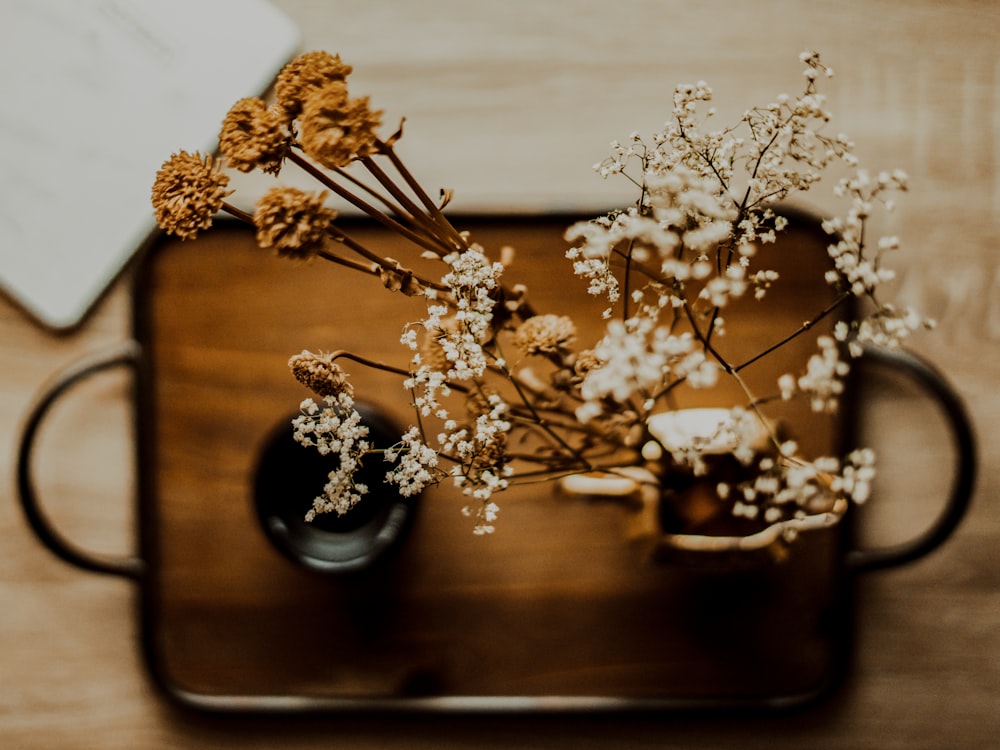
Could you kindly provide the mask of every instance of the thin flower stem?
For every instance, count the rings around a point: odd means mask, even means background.
[[[771,423],[760,408],[767,399],[759,399],[754,396],[748,385],[738,373],[732,372],[731,374],[743,391],[747,399],[748,408],[752,410],[757,419],[767,433],[769,441],[778,450],[779,454],[783,455],[781,440]]]
[[[370,261],[377,266],[375,273],[384,268],[392,268],[391,264],[385,259],[374,253],[342,231],[339,227],[330,224],[328,231],[334,239]],[[439,291],[448,291],[448,287],[438,282],[432,281],[413,273],[413,277],[423,286],[433,288]]]
[[[404,193],[388,174],[383,171],[371,157],[366,157],[359,160],[379,182],[404,208],[410,217],[421,224],[422,228],[441,242],[446,248],[438,251],[441,256],[456,250],[461,250],[467,247],[465,243],[454,239],[459,236],[449,223],[444,222],[445,226],[440,222],[435,220],[439,213],[433,203],[426,213]]]
[[[455,243],[457,249],[467,248],[467,243],[464,238],[444,216],[438,206],[430,197],[408,169],[391,144],[380,143],[381,153],[388,157],[396,170],[425,207],[428,215],[447,233],[449,238]]]
[[[833,312],[853,295],[847,292],[842,292],[834,301],[815,316],[793,332],[749,359],[732,368],[733,372],[738,372],[753,364],[807,331]]]
[[[379,267],[376,263],[365,264],[342,257],[324,250],[318,254],[322,259],[359,271],[372,275],[379,275]]]
[[[376,200],[383,204],[387,211],[395,215],[400,216],[404,215],[401,207],[394,203],[386,196],[353,175],[343,168],[338,167],[331,170],[339,177],[344,180],[351,183],[356,187]]]
[[[417,402],[415,393],[412,389],[410,392],[411,405],[416,422],[416,426],[420,435],[421,441],[426,445],[428,442],[428,436],[425,428],[423,416]]]
[[[622,285],[625,290],[629,289],[631,280],[634,243],[634,239],[629,239],[627,248],[623,253],[625,260]],[[627,294],[622,297],[622,320],[627,322],[629,315],[629,310],[630,298]]]
[[[408,370],[367,358],[349,351],[343,350],[338,350],[328,355],[331,362],[340,359],[345,359],[350,360],[367,367],[408,378],[413,374]],[[470,389],[462,384],[449,381],[446,385],[450,388],[461,393],[469,393]]]
[[[397,221],[371,204],[363,200],[331,178],[325,173],[293,150],[290,150],[287,158],[305,171],[326,187],[383,225],[419,246],[441,255],[441,246]]]
[[[733,368],[712,345],[706,336],[699,327],[695,318],[694,312],[691,308],[689,302],[685,299],[682,306],[694,334],[704,348],[719,364],[727,374],[733,374]]]
[[[634,239],[629,239],[628,248],[623,254],[625,258],[625,267],[623,277],[623,288],[630,289],[634,244]],[[636,202],[637,210],[641,216],[644,212],[644,207],[648,192],[648,186],[645,179],[647,164],[645,154],[642,161],[642,173],[643,177],[640,189],[640,194]],[[627,320],[629,316],[628,312],[630,300],[628,295],[625,295],[622,302],[622,319]]]
[[[553,443],[552,437],[555,430],[561,430],[569,434],[575,434],[591,438],[596,438],[599,444],[603,441],[604,435],[598,431],[581,424],[563,420],[555,421],[522,413],[521,409],[514,407],[509,415],[509,420],[525,430],[525,435],[535,431],[540,432],[538,439],[542,440],[548,438],[548,442]],[[563,447],[564,437],[558,444],[561,455],[581,466],[590,466],[590,461],[585,456],[585,452],[578,449],[567,450]],[[549,455],[546,460],[552,460]],[[614,449],[618,449],[617,444]]]
[[[347,359],[358,363],[370,368],[379,370],[407,377],[409,377],[411,373],[407,370],[378,361],[367,358],[345,350],[338,350],[329,354],[329,361],[333,362],[339,359]]]
[[[532,422],[548,435],[564,450],[576,459],[586,465],[586,459],[575,449],[557,432],[553,429],[549,422],[542,417],[539,413],[517,378],[504,366],[501,371],[515,389],[524,407],[530,415]]]
[[[379,152],[388,157],[397,171],[403,178],[406,183],[424,206],[428,214],[434,214],[438,212],[437,205],[426,192],[421,184],[416,180],[395,151],[392,145],[384,142],[379,142]]]
[[[381,267],[385,266],[385,260],[381,257],[350,237],[335,225],[331,224],[326,231],[338,242],[344,245],[363,257]]]
[[[253,215],[238,208],[227,202],[223,202],[221,210],[246,223],[252,225],[254,225]]]

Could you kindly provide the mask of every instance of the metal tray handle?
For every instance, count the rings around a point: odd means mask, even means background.
[[[17,486],[21,505],[30,526],[41,542],[58,557],[71,564],[87,571],[117,575],[139,580],[147,569],[145,561],[133,555],[112,556],[92,552],[82,548],[67,538],[52,522],[42,506],[36,488],[32,471],[32,458],[39,429],[52,406],[77,384],[94,374],[118,366],[138,367],[142,350],[137,342],[130,340],[111,349],[84,358],[58,374],[43,390],[40,396],[28,413],[20,439],[17,458]]]
[[[912,379],[938,404],[949,426],[956,453],[956,460],[949,497],[932,523],[919,535],[908,541],[892,546],[849,550],[845,556],[845,565],[849,570],[860,572],[896,567],[913,561],[926,555],[941,545],[953,532],[966,514],[974,492],[977,469],[977,452],[975,436],[969,415],[961,399],[942,374],[926,360],[907,350],[865,349],[863,360],[898,370]]]

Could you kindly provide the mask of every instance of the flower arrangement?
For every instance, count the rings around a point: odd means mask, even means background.
[[[930,322],[882,299],[881,285],[893,277],[881,259],[900,244],[891,236],[872,242],[866,233],[873,210],[892,208],[891,193],[907,189],[905,173],[871,174],[860,167],[846,135],[829,136],[820,80],[833,74],[816,53],[803,53],[805,84],[801,94],[748,110],[734,126],[712,130],[711,90],[704,82],[676,87],[669,122],[648,140],[634,133],[594,168],[602,176],[629,180],[636,188],[635,204],[569,227],[567,269],[591,294],[606,301],[601,337],[584,345],[572,316],[535,310],[525,287],[505,284],[504,272],[514,261],[509,247],[495,257],[445,217],[450,191],[432,197],[412,175],[395,149],[403,129],[381,137],[382,113],[348,91],[349,66],[326,52],[308,52],[289,63],[278,76],[272,105],[258,98],[241,99],[230,109],[219,134],[220,159],[180,150],[157,173],[151,196],[158,224],[186,240],[209,228],[220,210],[253,225],[259,246],[294,260],[323,260],[378,279],[388,292],[423,299],[425,314],[400,331],[403,357],[398,365],[371,361],[361,352],[300,353],[290,357],[291,373],[311,391],[292,427],[299,443],[338,458],[325,487],[319,489],[309,519],[320,513],[348,513],[370,489],[353,478],[361,462],[388,460],[386,478],[404,497],[446,480],[461,490],[476,533],[493,532],[498,514],[497,494],[515,483],[557,480],[569,487],[582,478],[592,486],[659,487],[675,469],[708,476],[720,453],[743,470],[714,480],[714,501],[730,515],[772,524],[865,501],[875,467],[871,450],[857,449],[845,456],[801,456],[794,440],[781,433],[767,416],[768,403],[802,398],[817,412],[835,411],[851,361],[866,345],[899,346],[910,332]],[[818,269],[833,297],[796,330],[783,331],[750,361],[766,357],[794,339],[814,335],[816,348],[797,372],[779,374],[771,394],[753,394],[740,375],[747,362],[729,362],[718,349],[733,299],[764,299],[781,279],[776,270],[756,263],[757,249],[776,240],[788,223],[780,208],[788,197],[810,190],[835,163],[847,172],[834,189],[849,205],[843,217],[827,220],[829,264]],[[413,405],[413,422],[391,449],[373,448],[356,408],[349,370],[363,365],[397,373]],[[261,196],[252,215],[229,204],[229,179],[222,165],[245,172],[257,169],[277,177],[288,168],[303,170],[317,181],[315,193],[278,184]],[[746,397],[693,430],[677,432],[673,398],[678,389],[711,389],[728,378]],[[337,199],[408,240],[413,257],[397,260],[355,240],[338,224]],[[815,324],[857,299],[867,300],[867,314],[837,323],[832,336],[814,334]]]

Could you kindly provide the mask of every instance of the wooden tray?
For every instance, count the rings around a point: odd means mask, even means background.
[[[833,684],[846,660],[851,596],[843,563],[847,526],[812,534],[783,563],[725,570],[650,563],[625,542],[623,508],[564,497],[543,485],[502,494],[497,533],[474,537],[457,496],[444,487],[425,493],[410,535],[391,564],[368,574],[331,578],[303,569],[281,555],[262,532],[253,508],[253,475],[265,440],[306,394],[286,370],[288,355],[303,350],[353,349],[380,360],[406,363],[398,338],[404,322],[420,318],[422,302],[384,293],[376,282],[330,264],[291,264],[258,249],[246,228],[218,228],[191,243],[165,239],[144,255],[137,276],[134,331],[143,351],[138,399],[141,548],[149,570],[142,586],[142,630],[150,670],[167,692],[184,703],[210,709],[297,710],[359,708],[482,710],[783,706],[815,698]],[[527,282],[537,309],[579,312],[596,307],[569,274],[562,234],[572,217],[549,217],[471,217],[456,222],[489,249],[512,243],[520,255],[510,278]],[[826,237],[815,222],[798,219],[771,252],[784,277],[750,328],[737,328],[734,314],[726,340],[749,354],[797,327],[830,294],[822,283],[801,281],[806,266],[825,262]],[[356,390],[408,423],[407,397],[395,377],[352,369]],[[848,421],[791,413],[806,429],[802,441],[808,451],[839,452]],[[361,224],[350,230],[397,258],[396,238]],[[745,374],[773,383],[782,362]],[[785,351],[784,361],[802,361],[814,344]]]

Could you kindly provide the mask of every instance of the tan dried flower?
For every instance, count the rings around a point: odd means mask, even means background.
[[[326,192],[311,193],[292,187],[273,187],[257,202],[254,220],[257,230],[257,242],[261,248],[273,248],[279,256],[304,260],[312,258],[322,249],[327,229],[336,217],[336,211],[325,205]]]
[[[288,63],[278,75],[275,87],[275,93],[278,105],[293,119],[300,114],[305,101],[313,91],[335,81],[343,82],[352,71],[352,67],[343,63],[338,55],[334,55],[324,51],[312,51],[301,55]]]
[[[308,388],[319,397],[337,397],[344,393],[353,399],[353,387],[347,380],[349,376],[337,363],[333,361],[330,354],[316,354],[304,349],[300,354],[292,356],[288,361],[288,365],[297,381]]]
[[[423,293],[425,287],[415,278],[412,270],[404,267],[393,258],[386,258],[385,263],[379,270],[380,279],[385,287],[391,291],[396,291],[408,296],[413,296]]]
[[[165,161],[157,173],[152,189],[151,198],[157,224],[167,232],[174,234],[184,240],[195,238],[199,231],[210,227],[214,216],[223,206],[225,197],[234,192],[227,189],[229,178],[220,171],[220,165],[213,162],[212,155],[203,156],[198,152],[191,153],[181,150]]]
[[[572,319],[567,316],[545,314],[530,317],[520,325],[515,332],[514,339],[515,345],[527,355],[542,354],[554,354],[565,349],[576,338],[576,328]]]
[[[470,461],[470,472],[473,476],[482,474],[489,471],[496,476],[504,476],[504,466],[508,464],[507,448],[509,440],[507,433],[498,431],[490,434],[489,440],[476,441],[475,452]]]
[[[229,165],[243,172],[259,168],[266,173],[277,174],[280,170],[288,145],[288,133],[283,115],[277,109],[271,108],[260,98],[250,97],[239,100],[232,106],[223,122],[219,137],[219,146]]]
[[[378,140],[375,129],[381,125],[381,112],[370,110],[368,97],[348,99],[346,88],[342,83],[334,83],[317,90],[308,97],[304,105],[300,122],[302,149],[319,163],[329,168],[339,168],[348,165],[352,160],[370,155],[374,151]]]
[[[588,373],[603,366],[604,362],[599,358],[593,350],[586,350],[579,353],[573,365],[574,372],[577,376],[584,377]]]

